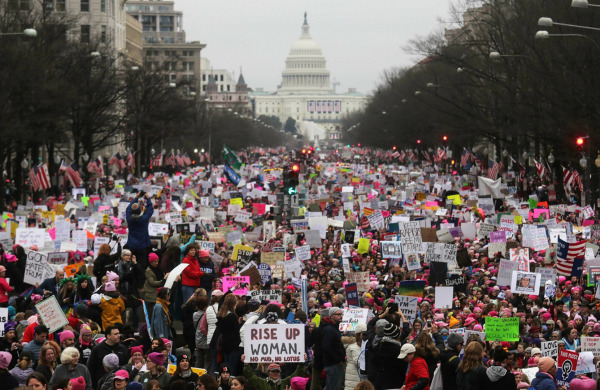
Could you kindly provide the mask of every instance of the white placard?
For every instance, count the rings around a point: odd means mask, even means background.
[[[435,286],[435,307],[444,309],[444,307],[448,309],[452,307],[453,292],[454,286]]]
[[[344,308],[342,320],[339,325],[339,330],[342,332],[354,332],[357,325],[362,324],[366,325],[368,319],[369,309],[363,308],[358,308],[353,307],[349,308]]]
[[[68,253],[66,252],[52,252],[54,253],[49,253],[47,256],[47,260],[48,264],[60,266],[67,265],[68,261]]]
[[[305,245],[300,247],[295,247],[295,250],[296,258],[302,261],[310,260],[311,258],[310,247],[309,245]]]
[[[27,253],[27,257],[24,275],[24,283],[32,285],[40,284],[47,278],[53,277],[55,273],[52,267],[48,264],[47,259],[47,255],[41,252],[31,251],[31,250]]]
[[[169,274],[165,283],[164,287],[167,288],[171,289],[175,280],[183,271],[189,264],[182,263],[182,264],[177,265]]]
[[[99,253],[100,246],[104,244],[109,244],[110,242],[110,237],[95,237],[94,240],[94,245],[93,252],[95,257],[97,257]]]
[[[51,334],[69,323],[68,322],[55,296],[53,295],[39,302],[35,305],[37,312],[43,323],[48,329]]]
[[[511,290],[514,294],[537,295],[539,291],[541,278],[540,274],[536,273],[517,271],[513,271],[511,285]]]
[[[351,272],[346,275],[348,283],[356,283],[358,291],[364,292],[369,291],[370,287],[370,283],[369,272]]]
[[[304,356],[305,351],[304,324],[248,324],[244,326],[244,345],[245,363],[279,363],[288,362],[300,363],[305,361]]]
[[[169,230],[169,225],[167,224],[154,223],[150,222],[148,226],[148,232],[149,236],[160,236],[168,234]]]
[[[8,323],[8,308],[0,308],[0,337],[3,337],[4,335],[4,326],[7,321]]]
[[[15,244],[23,247],[24,248],[30,248],[35,245],[39,248],[43,248],[45,240],[46,234],[45,230],[40,228],[25,228],[19,227],[16,231]]]
[[[416,318],[417,314],[418,297],[407,296],[397,295],[395,297],[395,301],[398,305],[399,310],[403,310],[402,311],[405,317],[411,326]]]

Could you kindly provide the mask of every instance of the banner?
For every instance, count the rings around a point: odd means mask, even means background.
[[[246,295],[248,291],[247,288],[250,283],[250,276],[239,276],[235,277],[225,276],[222,281],[223,285],[224,292],[228,291],[232,288],[239,282],[241,287],[233,291],[233,295]]]
[[[282,292],[279,288],[278,290],[255,290],[250,292],[252,298],[254,298],[260,301],[277,302],[281,303],[282,297]]]
[[[579,354],[573,351],[567,350],[560,350],[558,356],[556,380],[557,386],[564,386],[569,387],[569,383],[574,379],[577,368],[578,358],[579,360]]]
[[[345,285],[346,301],[348,305],[349,306],[360,306],[359,300],[359,296],[358,292],[357,285],[356,283],[349,283]]]
[[[273,362],[280,363],[300,363],[305,361],[304,356],[305,351],[304,324],[246,324],[244,331],[244,345],[245,363],[269,363]]]
[[[517,317],[503,318],[487,317],[485,325],[486,325],[487,340],[512,341],[519,341],[519,318]]]
[[[50,333],[54,332],[66,325],[68,325],[68,322],[55,296],[53,295],[39,302],[35,305],[37,312],[43,324],[48,328]]]

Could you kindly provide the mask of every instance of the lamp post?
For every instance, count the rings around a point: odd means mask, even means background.
[[[31,28],[26,28],[28,29],[24,29],[22,32],[8,33],[0,33],[0,36],[7,36],[22,35],[31,38],[37,37],[37,32],[35,29]]]
[[[550,34],[548,31],[542,30],[536,32],[535,39],[547,39],[551,37],[576,37],[583,38],[591,42],[600,50],[600,45],[595,41],[589,37],[583,34]]]
[[[597,153],[597,157],[594,162],[597,169],[597,198],[597,207],[600,202],[600,149]]]

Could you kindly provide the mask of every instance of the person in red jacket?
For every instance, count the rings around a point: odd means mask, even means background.
[[[406,378],[405,384],[400,390],[429,390],[429,370],[426,362],[422,357],[415,356],[416,348],[411,344],[406,344],[402,346],[398,359],[404,359],[410,366]]]
[[[0,266],[0,307],[8,307],[8,303],[9,293],[13,291],[14,289],[10,286],[5,277],[6,275],[6,269],[4,266]]]
[[[184,253],[184,259],[182,260],[182,264],[189,264],[182,272],[182,284],[183,302],[186,302],[194,294],[195,290],[201,286],[201,278],[204,274],[200,267],[199,261],[197,257],[199,250],[198,244],[194,243],[187,246]]]

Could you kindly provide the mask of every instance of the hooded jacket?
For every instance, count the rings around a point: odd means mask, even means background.
[[[382,337],[376,336],[370,353],[374,356],[371,363],[374,368],[373,378],[369,373],[369,379],[374,382],[376,389],[390,389],[401,388],[405,383],[406,375],[408,364],[402,359],[398,359],[402,344],[397,340],[387,337]]]
[[[544,372],[537,372],[535,377],[531,383],[531,386],[538,390],[556,390],[558,387],[556,383],[554,378],[549,374]]]
[[[212,281],[216,278],[216,274],[214,264],[210,259],[205,263],[201,262],[203,261],[198,261],[200,269],[202,273],[200,280],[200,287],[204,288],[207,292],[212,291]]]
[[[499,365],[495,365],[490,367],[486,371],[486,375],[489,381],[486,385],[486,389],[491,390],[517,390],[516,384],[515,377],[513,373],[508,371],[504,366]]]
[[[456,381],[457,374],[456,373],[460,360],[459,355],[459,351],[448,347],[440,353],[440,369],[442,376],[442,381],[444,390],[456,390],[458,389]]]
[[[196,288],[201,287],[201,278],[203,277],[204,273],[200,267],[200,264],[198,259],[194,257],[186,256],[181,263],[189,265],[182,271],[182,286],[194,287]]]
[[[151,242],[148,231],[148,227],[150,219],[154,211],[151,199],[147,197],[146,202],[146,207],[144,213],[140,215],[134,215],[132,211],[132,204],[137,203],[137,199],[132,200],[126,209],[126,218],[128,226],[128,237],[127,246],[133,250],[140,250],[145,249],[151,246]]]
[[[327,319],[327,317],[322,320],[324,326],[322,330],[322,336],[321,340],[323,363],[323,367],[326,367],[344,363],[346,356],[345,350],[341,340],[341,333],[337,324]]]
[[[122,322],[121,314],[125,311],[125,305],[123,301],[120,297],[112,297],[108,295],[102,295],[99,305],[102,311],[101,317],[102,319],[102,326],[104,330],[108,327]],[[98,298],[93,298],[94,300]]]

